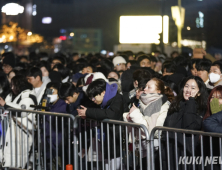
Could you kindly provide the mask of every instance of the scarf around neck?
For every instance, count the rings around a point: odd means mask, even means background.
[[[161,94],[154,93],[151,93],[147,94],[142,94],[140,97],[140,99],[144,106],[142,106],[142,112],[144,115],[145,116],[149,116],[149,117],[153,114],[159,112],[161,109],[161,107],[163,103],[162,99],[163,95]]]

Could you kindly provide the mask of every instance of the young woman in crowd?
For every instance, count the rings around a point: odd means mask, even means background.
[[[207,99],[208,95],[207,93],[206,86],[201,78],[195,76],[191,76],[184,79],[181,84],[181,88],[178,95],[175,100],[171,104],[169,109],[168,114],[164,123],[164,126],[168,127],[184,129],[195,130],[201,130],[202,126],[202,121],[207,109]],[[170,165],[171,169],[175,169],[175,159],[176,161],[175,154],[175,135],[173,132],[169,132],[170,146]],[[162,153],[163,159],[162,157],[163,163],[163,169],[167,169],[167,152],[165,143],[166,139],[166,133],[163,133],[163,142],[162,149],[163,155]],[[179,133],[177,134],[178,152],[178,157],[184,156],[183,151],[184,144],[183,143],[183,134]],[[186,156],[192,156],[192,139],[191,135],[186,135]],[[199,137],[198,135],[194,135],[194,146],[197,154],[198,149]],[[188,169],[192,168],[192,164],[187,165]],[[182,165],[179,165],[179,169],[182,169]]]
[[[145,125],[150,133],[155,126],[163,126],[163,124],[167,115],[170,103],[174,99],[174,95],[172,91],[169,87],[165,87],[164,82],[161,80],[156,78],[152,78],[151,80],[147,82],[144,92],[140,97],[141,102],[139,104],[139,108],[137,108],[134,104],[131,108],[129,113],[124,113],[123,115],[124,121],[129,122],[139,123]],[[146,142],[144,141],[142,145],[143,155],[143,157],[147,156],[146,155]],[[144,169],[146,166],[146,158],[144,158],[143,165]],[[130,142],[132,142],[131,135],[131,131],[130,134]],[[145,139],[145,137],[143,133],[141,138]],[[156,143],[156,146],[158,146],[158,143]],[[158,132],[155,134],[158,135]]]
[[[30,131],[31,131],[33,127],[33,123],[35,125],[35,121],[33,122],[31,121],[35,119],[35,115],[31,113],[22,112],[17,114],[18,118],[16,119],[15,114],[12,114],[10,125],[7,130],[5,139],[4,154],[4,167],[16,167],[15,165],[16,159],[17,157],[17,167],[20,167],[24,169],[28,160],[30,155],[24,154],[23,155],[23,159],[21,155],[22,153],[21,147],[23,144],[23,153],[27,153],[31,148],[32,144],[32,135]],[[37,100],[33,93],[32,89],[32,85],[28,83],[25,77],[21,75],[16,75],[18,76],[13,77],[11,83],[11,88],[12,92],[7,96],[5,100],[1,98],[0,99],[0,105],[5,107],[4,108],[6,109],[10,107],[18,109],[24,109],[31,110],[35,109],[29,106],[31,105],[35,105],[37,104]],[[15,152],[11,152],[10,148],[11,144],[12,146],[13,151],[15,151],[16,145],[17,147],[17,156]],[[27,127],[29,131],[29,135],[26,134]],[[27,138],[29,141],[29,146],[27,146]],[[13,162],[11,162],[11,155],[12,157]],[[12,133],[11,138],[10,136],[10,132]],[[17,137],[16,134],[16,128],[17,130]],[[17,127],[16,125],[16,121],[17,120]],[[23,135],[23,139],[21,139],[22,137]],[[28,151],[27,150],[28,147]]]
[[[221,126],[222,128],[222,121],[221,123],[222,117],[222,86],[220,85],[218,86],[216,86],[211,92],[208,98],[207,109],[207,111],[203,119],[203,128],[205,132],[211,132],[218,133],[222,133]],[[219,143],[219,139],[217,138],[212,138],[213,146],[213,156],[220,156],[219,149],[218,151]],[[210,150],[209,146],[210,144],[209,140],[210,141],[209,137],[204,137],[204,141],[203,139],[204,144],[204,148],[205,156],[210,156]],[[213,168],[216,169],[220,169],[219,162],[218,163],[213,165]],[[207,169],[209,169],[212,167],[209,165],[207,165]]]
[[[212,90],[208,98],[207,105],[207,110],[205,115],[204,116],[203,120],[204,120],[216,113],[221,111],[222,109],[221,104],[222,106],[222,85],[220,85],[218,86],[213,89]]]

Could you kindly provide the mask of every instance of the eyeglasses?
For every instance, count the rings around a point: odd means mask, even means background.
[[[120,63],[115,66],[125,65],[125,63]]]

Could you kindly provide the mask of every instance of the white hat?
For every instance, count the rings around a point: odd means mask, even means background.
[[[85,93],[87,89],[89,84],[94,81],[98,79],[102,79],[106,81],[107,83],[108,81],[104,75],[103,73],[99,72],[94,72],[96,73],[91,73],[85,76],[84,81],[86,85],[82,88]]]
[[[122,63],[126,64],[126,60],[121,56],[117,56],[113,58],[113,61],[114,67],[118,64]]]

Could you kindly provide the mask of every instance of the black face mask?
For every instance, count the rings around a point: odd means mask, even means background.
[[[117,82],[119,81],[114,78],[108,78],[109,82]]]

